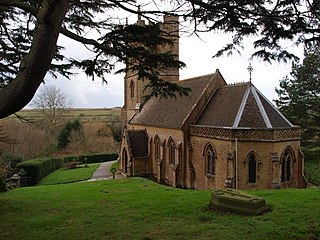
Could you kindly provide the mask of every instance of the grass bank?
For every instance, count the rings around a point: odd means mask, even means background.
[[[87,239],[142,239],[146,240],[165,239],[256,239],[319,239],[320,235],[319,208],[320,188],[253,191],[256,195],[263,196],[272,207],[273,211],[261,216],[242,216],[205,211],[210,197],[210,191],[184,190],[163,186],[142,178],[131,178],[127,179],[40,186],[16,189],[0,195],[0,212],[1,216],[0,239],[14,240],[19,239],[53,239],[76,240]]]
[[[63,168],[57,170],[51,173],[42,179],[41,180],[38,185],[50,185],[55,184],[68,183],[87,180],[88,179],[92,176],[93,172],[97,169],[100,164],[101,163],[97,163],[93,164],[88,164],[88,167],[84,167],[84,165],[81,165],[77,168],[68,170]]]

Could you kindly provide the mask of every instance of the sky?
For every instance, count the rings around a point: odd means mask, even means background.
[[[252,77],[252,83],[271,101],[278,98],[274,88],[279,87],[279,81],[291,72],[291,63],[282,63],[274,62],[270,64],[258,59],[249,59],[254,50],[252,46],[253,39],[247,39],[244,43],[244,48],[239,56],[238,52],[234,54],[235,55],[216,58],[211,57],[231,39],[226,35],[215,33],[200,34],[201,39],[196,36],[188,36],[185,34],[180,34],[180,60],[184,62],[187,66],[180,70],[180,80],[213,73],[218,69],[228,84],[249,81],[249,74],[247,69],[250,62],[253,68]],[[120,74],[116,75],[110,74],[106,76],[107,84],[103,84],[99,78],[94,81],[82,73],[77,75],[70,80],[59,77],[55,80],[48,74],[45,79],[46,85],[54,85],[62,91],[72,103],[72,107],[77,108],[103,108],[122,107],[124,102],[124,75]],[[78,43],[74,41],[69,40],[62,36],[59,39],[59,43],[64,45],[68,54],[77,57],[87,54],[87,50]],[[301,58],[303,55],[303,49],[294,47],[289,44],[288,47]],[[43,86],[38,89],[38,93],[42,90]],[[32,107],[32,103],[27,106],[27,108]]]

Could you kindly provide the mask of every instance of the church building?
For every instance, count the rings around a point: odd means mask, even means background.
[[[147,82],[138,80],[136,74],[127,72],[125,78],[125,101],[122,114],[124,125],[120,150],[119,169],[127,176],[143,176],[151,178],[158,182],[176,187],[195,189],[220,189],[224,187],[229,187],[237,189],[263,189],[297,187],[305,187],[306,183],[303,173],[304,160],[300,147],[301,132],[299,127],[292,125],[252,83],[227,84],[221,73],[217,70],[210,74],[183,80],[179,80],[179,69],[168,69],[160,72],[167,81],[175,82],[191,89],[189,96],[174,98],[152,98],[143,103],[143,89]],[[161,26],[161,30],[169,32],[174,42],[171,51],[179,56],[179,33],[178,16],[164,16],[164,21]],[[139,17],[137,24],[146,24]]]

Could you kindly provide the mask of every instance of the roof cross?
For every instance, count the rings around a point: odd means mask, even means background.
[[[249,73],[250,79],[250,85],[252,81],[252,76],[253,68],[250,62],[249,65],[247,68],[247,69]]]

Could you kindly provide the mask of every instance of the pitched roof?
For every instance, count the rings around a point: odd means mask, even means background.
[[[242,128],[253,128],[257,129],[270,128],[268,129],[277,128],[289,128],[293,127],[291,123],[273,106],[271,102],[266,99],[252,84],[248,83],[238,84],[219,87],[196,122],[196,125],[203,125],[219,127]]]
[[[216,85],[212,87],[216,89],[221,82],[225,83],[218,70],[216,73],[193,78],[177,82],[179,84],[192,90],[189,96],[180,97],[174,98],[152,98],[146,103],[144,105],[140,113],[133,118],[130,122],[130,124],[133,124],[149,126],[153,126],[165,128],[181,128],[184,122],[187,118],[193,109],[197,104],[204,93],[209,86]]]
[[[133,158],[142,157],[147,157],[148,155],[148,138],[146,130],[127,130],[127,133],[129,144]]]

